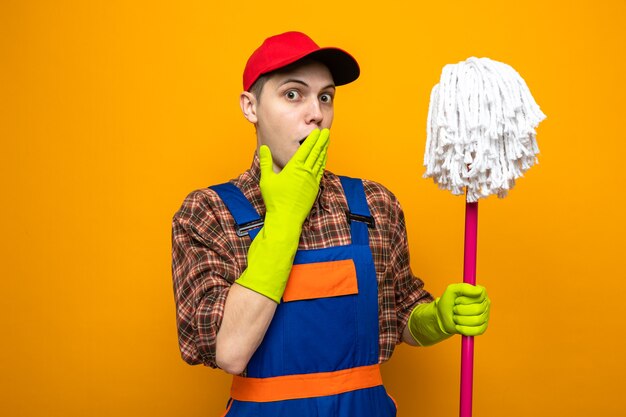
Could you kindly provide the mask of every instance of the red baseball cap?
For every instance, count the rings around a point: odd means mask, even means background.
[[[266,39],[259,48],[255,50],[248,60],[243,75],[243,88],[247,92],[257,79],[262,75],[286,66],[306,57],[319,61],[328,66],[336,86],[350,83],[359,77],[360,69],[356,60],[348,53],[341,49],[333,47],[320,48],[313,40],[304,33],[292,31],[273,36]]]

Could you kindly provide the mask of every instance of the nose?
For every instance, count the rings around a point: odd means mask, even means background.
[[[312,100],[309,104],[307,108],[306,119],[306,124],[313,124],[320,125],[324,117],[320,104],[318,100]]]

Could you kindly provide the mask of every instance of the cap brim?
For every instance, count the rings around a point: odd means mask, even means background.
[[[360,74],[360,68],[356,60],[348,53],[338,48],[322,48],[307,55],[304,57],[312,58],[325,64],[329,68],[336,86],[347,84],[356,80]]]

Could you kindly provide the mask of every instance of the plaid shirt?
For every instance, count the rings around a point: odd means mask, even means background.
[[[230,287],[246,268],[250,238],[236,236],[234,220],[225,205],[213,190],[207,188],[190,192],[173,219],[172,242],[172,268],[180,351],[183,359],[190,364],[204,364],[216,368],[215,356],[216,338],[223,317],[225,301]],[[371,214],[375,218],[376,227],[369,230],[370,245],[374,261],[378,283],[379,323],[379,363],[388,360],[397,344],[401,341],[403,330],[415,305],[434,300],[423,288],[423,282],[411,273],[408,246],[403,212],[395,196],[380,184],[364,179],[363,184]],[[320,192],[303,227],[299,244],[299,250],[317,249],[350,244],[350,228],[346,220],[347,203],[338,177],[326,170],[320,185]],[[256,153],[251,168],[231,182],[239,188],[261,216],[266,213],[259,186],[260,174],[259,161]]]

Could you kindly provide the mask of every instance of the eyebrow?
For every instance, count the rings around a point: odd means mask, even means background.
[[[291,82],[296,83],[303,85],[307,87],[310,87],[307,83],[299,79],[295,79],[291,78],[284,81],[279,84],[279,87],[283,85],[287,84]],[[330,88],[336,89],[336,86],[332,83],[322,88],[322,90]]]

